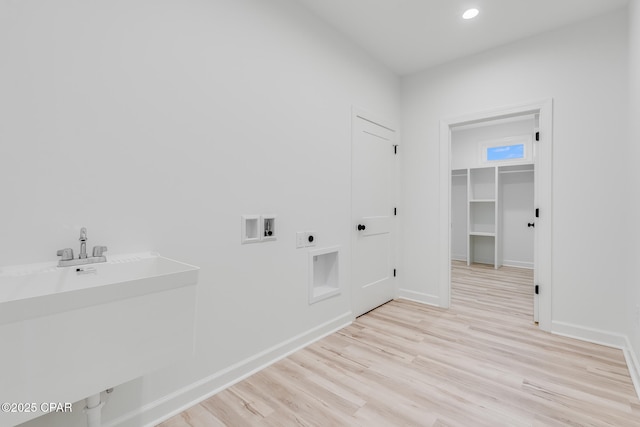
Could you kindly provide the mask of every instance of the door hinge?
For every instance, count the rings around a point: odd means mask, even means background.
[[[536,141],[540,141],[540,133],[539,131],[535,133],[535,139]]]
[[[535,217],[538,218],[539,218],[539,208],[536,208],[535,211]]]
[[[397,273],[395,268],[394,267],[393,273],[393,277],[397,277],[396,276]]]
[[[398,208],[394,207],[394,216],[397,216],[397,209]]]
[[[398,145],[396,144],[397,145],[393,145],[394,149],[394,154],[397,154],[398,152]]]
[[[535,285],[535,294],[538,295],[539,295],[539,285]]]

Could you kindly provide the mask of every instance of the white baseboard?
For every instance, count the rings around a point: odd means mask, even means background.
[[[577,325],[564,322],[554,321],[553,320],[551,332],[555,334],[607,346],[620,349],[626,348],[628,340],[625,335],[611,332]]]
[[[439,296],[422,293],[404,289],[398,289],[398,298],[403,299],[434,306],[441,307]]]
[[[597,329],[580,326],[563,322],[553,321],[551,332],[555,334],[610,347],[622,350],[625,357],[630,375],[638,397],[640,398],[640,364],[628,337],[625,335]]]
[[[512,260],[508,260],[504,259],[502,265],[505,266],[523,268],[529,269],[533,269],[534,268],[534,264],[535,263],[531,262]]]
[[[490,265],[494,265],[494,259],[492,258],[476,257],[472,259],[472,263],[486,264]]]
[[[532,262],[513,260],[503,260],[502,266],[516,267],[520,268],[533,269],[535,264]],[[481,258],[479,259],[475,259],[474,262],[484,264],[488,264],[493,265],[494,263],[493,259],[485,258]],[[452,261],[461,261],[466,262],[467,260],[466,255],[452,255],[451,258]]]
[[[626,361],[628,366],[629,372],[635,388],[638,398],[640,398],[640,365],[639,360],[628,338],[627,339],[627,347],[623,350]]]
[[[116,419],[104,423],[104,427],[136,427],[143,426],[152,427],[227,388],[295,352],[351,324],[354,319],[352,312],[347,312],[317,327],[296,336],[201,380],[180,389],[164,397],[123,415]]]

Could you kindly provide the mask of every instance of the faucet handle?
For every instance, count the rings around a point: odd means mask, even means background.
[[[100,257],[104,256],[103,253],[107,251],[107,247],[105,246],[94,246],[93,249],[93,257]]]
[[[62,256],[61,261],[64,261],[73,260],[73,250],[70,248],[64,248],[66,249],[61,249],[57,251],[57,256]]]

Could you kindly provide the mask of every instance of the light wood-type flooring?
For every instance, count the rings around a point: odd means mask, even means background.
[[[295,353],[161,424],[160,427],[257,426],[452,426],[470,427],[491,426],[640,426],[640,407],[621,351],[542,332],[533,324],[532,277],[530,270],[503,267],[497,271],[491,267],[453,262],[452,309],[445,310],[402,300],[395,300],[359,318],[351,325]]]

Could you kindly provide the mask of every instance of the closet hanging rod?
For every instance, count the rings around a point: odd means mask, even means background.
[[[500,174],[515,173],[519,173],[534,172],[534,169],[527,169],[525,170],[513,170],[503,171],[499,171]]]

